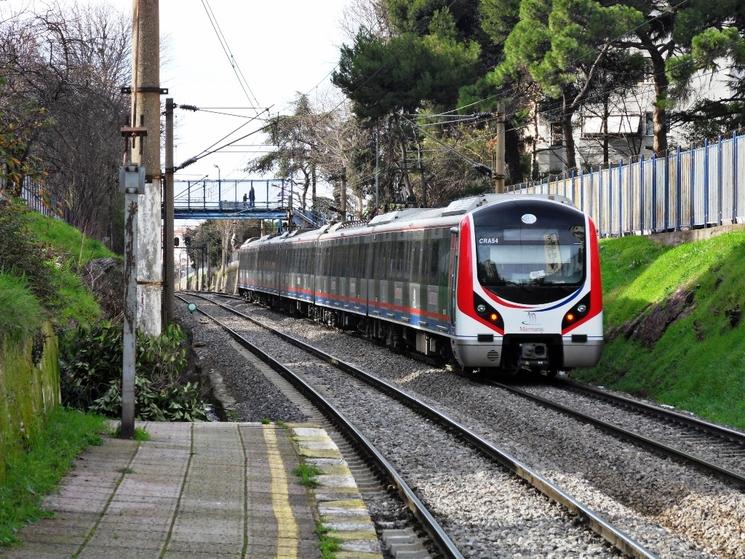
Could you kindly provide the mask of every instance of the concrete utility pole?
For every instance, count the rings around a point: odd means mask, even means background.
[[[133,40],[133,79],[131,117],[133,127],[144,127],[148,133],[147,142],[141,136],[132,143],[131,163],[145,166],[145,194],[140,198],[137,240],[138,267],[137,288],[138,309],[137,314],[137,326],[149,335],[161,334],[161,312],[163,275],[161,241],[161,183],[160,160],[160,96],[162,92],[159,83],[159,0],[133,0],[133,20],[132,24]]]
[[[174,283],[175,279],[174,268],[174,173],[173,147],[174,103],[172,98],[167,98],[165,114],[165,133],[166,137],[165,150],[165,177],[163,193],[164,201],[164,232],[163,236],[164,264],[163,315],[162,327],[166,328],[174,319]]]
[[[495,114],[496,120],[496,134],[494,142],[494,157],[495,159],[493,180],[494,178],[494,189],[495,193],[503,193],[505,189],[505,114],[502,102],[499,102],[498,110]]]

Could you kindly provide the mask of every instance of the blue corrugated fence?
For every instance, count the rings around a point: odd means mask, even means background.
[[[644,157],[629,163],[619,162],[602,169],[586,172],[578,171],[538,181],[508,186],[507,191],[514,192],[561,195],[570,199],[575,205],[593,218],[601,236],[616,236],[630,234],[646,234],[671,230],[739,223],[745,219],[745,138],[734,134],[689,150],[677,149],[664,157]]]

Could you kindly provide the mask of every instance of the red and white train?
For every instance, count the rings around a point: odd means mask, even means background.
[[[365,224],[337,224],[310,231],[298,231],[248,240],[240,249],[239,292],[251,300],[289,307],[294,311],[345,328],[355,328],[367,336],[396,347],[454,359],[465,369],[539,370],[549,373],[597,364],[603,343],[601,279],[597,235],[593,221],[560,196],[487,195],[457,200],[445,208],[401,210],[381,215]]]

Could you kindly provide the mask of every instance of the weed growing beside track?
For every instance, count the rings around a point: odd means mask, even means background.
[[[605,300],[605,322],[606,344],[600,364],[593,369],[576,371],[572,377],[647,397],[687,410],[714,421],[745,429],[745,325],[740,318],[745,301],[742,278],[745,273],[745,232],[736,231],[705,240],[670,247],[660,245],[647,237],[627,237],[601,241],[601,254]]]

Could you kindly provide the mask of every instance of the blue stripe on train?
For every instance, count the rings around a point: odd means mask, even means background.
[[[346,303],[336,298],[316,297],[315,302],[320,305],[324,305],[341,310],[364,314],[386,320],[390,320],[442,334],[450,333],[450,326],[449,322],[411,314],[405,312],[386,309],[377,306],[372,303],[367,305],[351,303]],[[285,292],[299,298],[313,302],[313,296],[292,289]],[[278,290],[262,288],[258,286],[248,286],[242,285],[241,288],[245,289],[269,292],[277,294]]]

